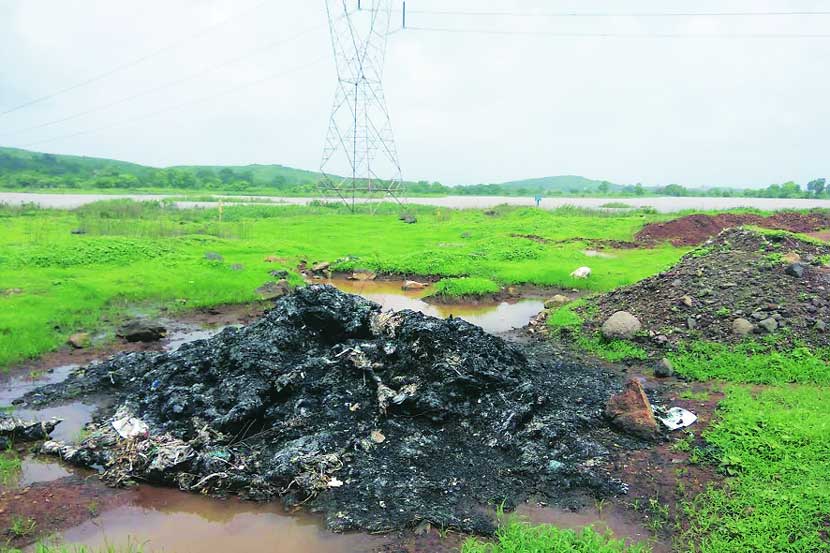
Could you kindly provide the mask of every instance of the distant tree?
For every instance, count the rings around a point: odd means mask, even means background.
[[[635,195],[640,196],[644,195],[644,189],[642,184],[641,183],[637,183],[634,188],[634,191]]]
[[[826,178],[820,178],[808,182],[807,186],[807,190],[817,196],[822,195],[826,189]]]
[[[662,188],[661,192],[666,195],[671,196],[688,196],[689,192],[686,188],[678,184],[670,184]]]
[[[602,194],[607,194],[610,188],[610,183],[607,181],[603,181],[599,184],[598,189]]]

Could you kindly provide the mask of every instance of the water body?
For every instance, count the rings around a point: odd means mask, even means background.
[[[343,279],[332,279],[329,283],[346,292],[360,295],[380,304],[385,310],[391,309],[396,311],[408,309],[439,318],[458,317],[483,328],[486,332],[497,333],[505,332],[524,326],[544,308],[542,299],[522,299],[515,301],[468,303],[446,305],[426,303],[422,298],[430,293],[430,289],[411,291],[402,290],[403,281],[354,281]]]
[[[542,199],[541,208],[552,209],[563,206],[573,206],[589,208],[599,208],[610,201],[621,201],[633,207],[649,207],[661,212],[675,212],[685,210],[720,210],[738,208],[754,208],[766,210],[823,208],[830,208],[830,199],[731,198],[697,197],[661,197],[613,199],[609,198],[583,198],[551,197]],[[162,200],[174,196],[154,194],[63,194],[0,192],[0,203],[15,205],[31,202],[48,208],[73,209],[92,202],[111,199]],[[405,203],[451,208],[489,208],[503,204],[522,206],[534,206],[533,197],[473,196],[446,196],[425,198],[404,198]],[[263,204],[305,205],[316,198],[256,196],[216,196],[230,199],[239,198]],[[181,208],[201,207],[217,207],[216,202],[194,202],[182,201],[175,204]],[[357,200],[361,204],[367,200]]]

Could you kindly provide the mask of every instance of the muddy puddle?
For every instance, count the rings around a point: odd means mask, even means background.
[[[328,282],[342,291],[360,295],[379,304],[385,309],[401,310],[408,309],[439,318],[458,317],[478,326],[491,333],[500,333],[524,326],[545,307],[541,299],[522,299],[515,301],[469,304],[438,305],[425,302],[422,298],[431,293],[430,289],[413,291],[405,291],[401,289],[402,281],[355,281],[344,279],[333,279]]]
[[[95,549],[109,545],[143,544],[145,552],[190,553],[226,553],[232,551],[255,551],[265,553],[353,553],[374,551],[389,541],[383,538],[363,535],[340,535],[325,531],[313,516],[288,515],[275,504],[264,504],[247,503],[235,500],[219,500],[173,490],[142,486],[134,492],[135,498],[130,504],[110,510],[85,523],[62,533],[63,540],[68,543],[87,545]]]

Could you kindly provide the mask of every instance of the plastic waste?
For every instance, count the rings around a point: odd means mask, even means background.
[[[693,413],[681,407],[672,407],[666,411],[665,416],[657,418],[670,430],[675,430],[689,426],[697,421],[697,416]]]
[[[132,417],[123,417],[112,422],[112,426],[121,437],[126,439],[145,438],[149,437],[149,427],[142,420]]]

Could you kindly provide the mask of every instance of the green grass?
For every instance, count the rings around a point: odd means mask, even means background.
[[[468,539],[461,548],[461,553],[646,553],[651,550],[645,545],[628,545],[622,540],[615,539],[607,535],[601,534],[589,527],[576,531],[558,528],[548,525],[533,525],[511,518],[498,529],[495,542],[491,543],[475,538]]]
[[[19,474],[22,466],[20,458],[13,450],[10,449],[5,451],[0,452],[0,486],[8,486],[14,481]]]
[[[668,355],[677,373],[686,377],[697,380],[726,380],[732,382],[761,384],[812,383],[826,385],[830,384],[830,349],[811,349],[804,346],[799,346],[789,349],[779,350],[777,344],[769,341],[749,341],[736,345],[727,345],[711,342],[700,341],[682,345],[677,351]]]
[[[605,203],[600,206],[601,208],[610,209],[627,209],[635,207],[627,203],[621,202],[616,201],[614,202],[609,202]]]
[[[615,339],[611,340],[605,339],[600,333],[587,334],[582,329],[584,319],[576,310],[587,305],[586,300],[577,300],[559,308],[549,314],[547,320],[548,327],[555,333],[567,333],[579,348],[609,362],[617,362],[633,360],[644,360],[649,358],[646,350],[628,341]]]
[[[715,451],[720,470],[729,476],[725,485],[708,489],[684,506],[690,525],[680,538],[685,550],[703,553],[804,553],[828,551],[830,547],[826,534],[830,513],[830,472],[826,469],[830,458],[830,412],[828,398],[830,389],[823,387],[799,386],[774,387],[755,393],[743,387],[730,387],[718,411],[718,418],[703,436]]]
[[[489,279],[477,277],[463,277],[459,278],[445,278],[435,284],[433,295],[449,297],[480,296],[497,293],[501,291],[501,287],[496,283]]]
[[[112,200],[70,211],[0,207],[0,367],[56,349],[74,332],[107,329],[103,317],[115,322],[127,309],[152,311],[164,305],[179,309],[256,300],[255,289],[269,279],[268,271],[279,269],[291,270],[293,283],[301,282],[295,270],[300,261],[332,261],[337,269],[362,268],[382,272],[470,279],[450,282],[453,290],[463,289],[460,283],[476,284],[475,289],[525,283],[602,291],[629,284],[672,265],[686,250],[667,246],[650,250],[615,250],[613,258],[587,258],[582,252],[586,242],[559,242],[576,238],[630,240],[643,224],[661,217],[637,213],[596,216],[598,212],[567,208],[555,211],[501,207],[488,211],[408,206],[419,222],[409,225],[398,220],[399,206],[381,204],[376,215],[348,213],[340,204],[318,204],[309,207],[236,205],[226,206],[220,216],[218,209],[177,210],[164,203]],[[587,263],[594,270],[590,279],[572,279],[569,272]],[[551,242],[541,243],[512,235],[538,235]],[[205,259],[205,252],[218,252],[223,261]],[[265,256],[284,258],[286,263],[265,263]],[[20,293],[3,294],[3,290],[20,289]]]

